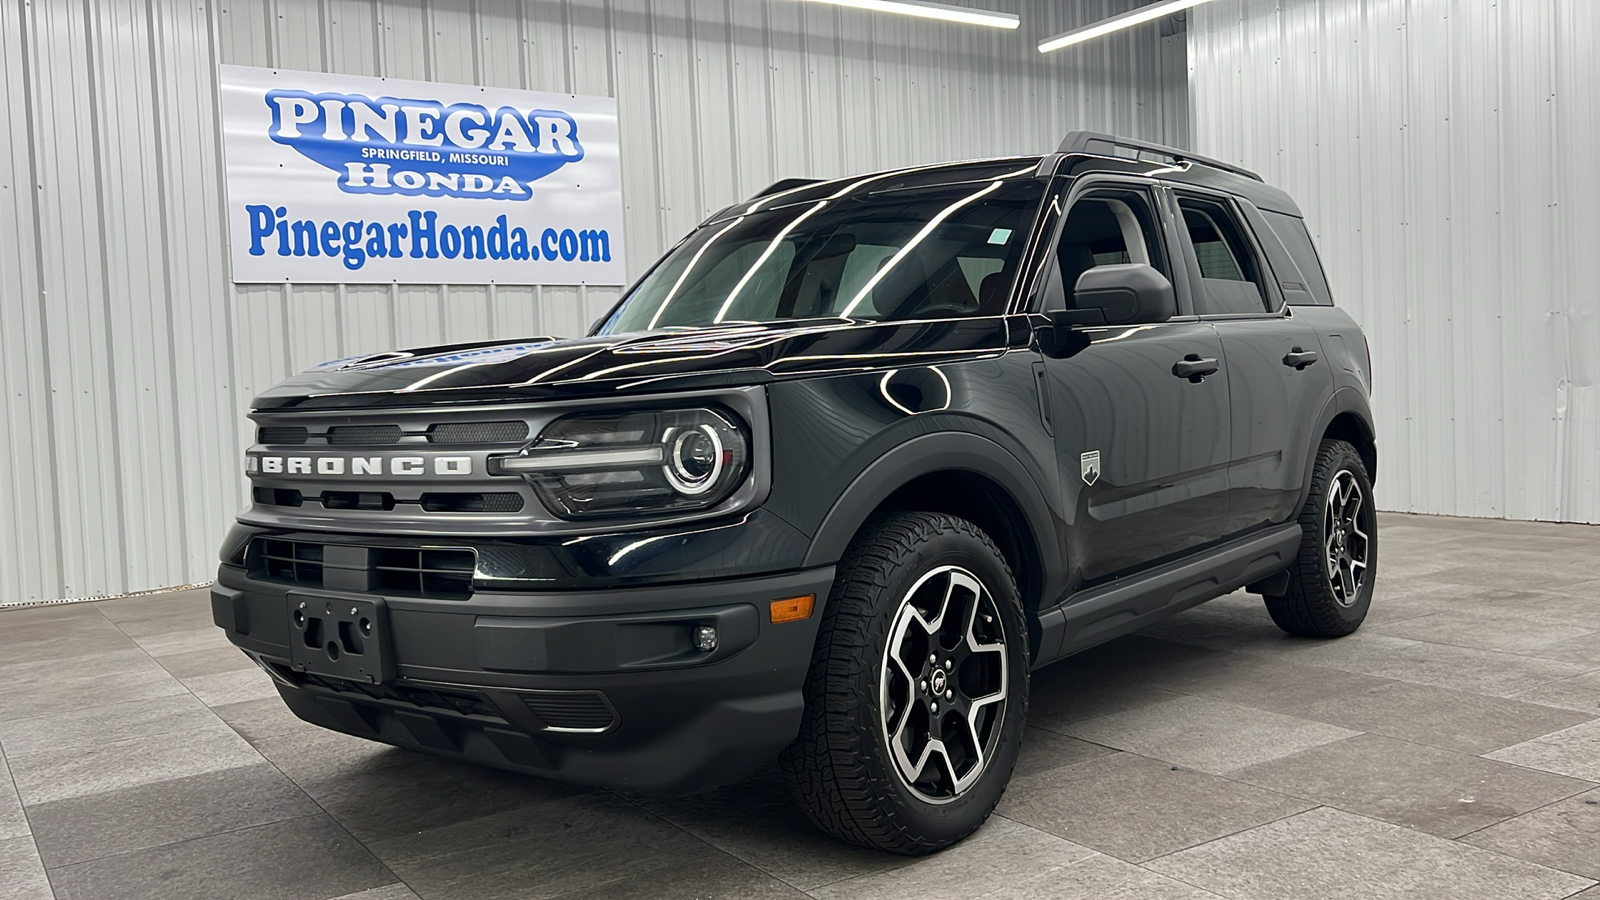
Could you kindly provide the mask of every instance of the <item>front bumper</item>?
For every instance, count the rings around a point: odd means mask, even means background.
[[[828,567],[773,576],[651,587],[524,593],[479,590],[463,601],[302,588],[251,576],[244,568],[224,565],[212,593],[213,617],[229,638],[269,671],[289,708],[307,722],[386,743],[570,782],[688,793],[735,781],[769,763],[797,734],[803,707],[802,688],[834,570]],[[322,671],[297,669],[307,657],[304,648],[291,652],[293,609],[306,602],[379,610],[382,671],[366,679],[324,662]],[[773,624],[767,614],[771,600],[814,593],[814,613],[804,621]],[[692,633],[704,623],[718,628],[718,646],[708,653],[693,648]]]

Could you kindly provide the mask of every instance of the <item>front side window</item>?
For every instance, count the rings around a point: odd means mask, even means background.
[[[644,277],[601,327],[601,334],[816,318],[894,320],[1002,314],[1044,189],[1037,179],[1018,177],[800,200],[766,209],[758,202],[742,212],[702,226]]]
[[[1266,294],[1263,288],[1261,269],[1232,210],[1218,202],[1180,196],[1178,203],[1188,237],[1192,245],[1202,278],[1202,290],[1195,301],[1201,315],[1261,313],[1267,310]]]
[[[1050,274],[1045,310],[1075,307],[1074,290],[1081,274],[1098,266],[1135,263],[1148,264],[1167,274],[1157,222],[1147,194],[1140,190],[1096,190],[1076,200],[1067,214],[1056,249],[1056,265]]]

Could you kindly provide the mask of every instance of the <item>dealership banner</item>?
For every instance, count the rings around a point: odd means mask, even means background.
[[[223,65],[219,69],[233,282],[335,283],[624,284],[621,182],[616,102],[605,98]]]

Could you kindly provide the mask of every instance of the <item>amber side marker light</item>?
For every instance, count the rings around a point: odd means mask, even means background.
[[[801,596],[770,601],[770,619],[772,623],[783,623],[806,620],[812,614],[815,602],[815,594],[809,594]]]

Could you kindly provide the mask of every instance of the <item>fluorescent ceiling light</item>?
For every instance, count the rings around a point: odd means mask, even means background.
[[[1127,28],[1158,19],[1166,15],[1200,5],[1210,0],[1163,0],[1086,26],[1051,37],[1038,45],[1039,52],[1049,52],[1097,38]]]
[[[872,11],[902,14],[953,22],[1009,29],[1019,28],[1020,16],[1013,14],[972,8],[923,0],[810,0],[810,2],[826,3]]]

